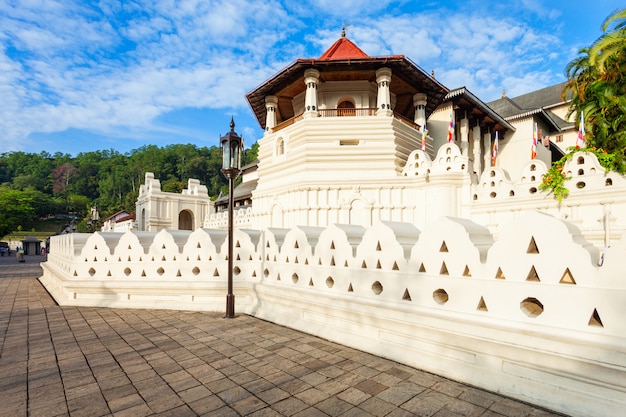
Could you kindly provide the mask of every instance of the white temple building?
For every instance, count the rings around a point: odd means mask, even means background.
[[[247,228],[310,226],[324,227],[337,223],[370,227],[378,221],[400,221],[422,227],[442,216],[462,217],[486,225],[496,234],[499,227],[522,213],[539,209],[554,216],[577,224],[588,239],[601,249],[620,236],[626,226],[626,195],[622,178],[603,172],[591,156],[569,171],[571,195],[561,204],[550,193],[538,191],[543,175],[553,160],[559,159],[576,140],[577,128],[567,117],[569,102],[561,97],[563,83],[514,98],[505,97],[486,104],[465,88],[450,90],[403,55],[370,57],[343,35],[318,59],[298,59],[248,94],[247,98],[265,134],[259,141],[258,163],[244,168],[242,183],[235,190],[235,225]],[[226,196],[212,203],[203,185],[191,184],[182,194],[162,193],[152,174],[148,172],[137,203],[137,230],[156,231],[167,229],[223,228],[227,225]],[[536,158],[530,158],[534,134],[537,139]],[[492,154],[497,135],[498,139],[496,158]],[[586,175],[586,181],[576,181],[579,175]]]
[[[403,55],[370,57],[343,35],[319,58],[298,59],[246,95],[265,134],[259,141],[258,163],[244,168],[241,184],[234,190],[234,254],[228,260],[225,199],[210,200],[206,187],[193,179],[181,194],[161,192],[159,180],[148,172],[137,201],[136,228],[124,233],[69,234],[53,237],[41,281],[60,305],[223,311],[227,276],[233,273],[237,312],[265,319],[416,367],[573,416],[612,416],[624,414],[626,399],[626,177],[604,170],[593,153],[576,152],[563,168],[570,194],[561,202],[539,188],[547,168],[576,140],[576,125],[566,117],[569,103],[561,97],[562,84],[524,95],[485,103],[465,88],[450,90]],[[534,131],[538,140],[535,158],[530,157]]]

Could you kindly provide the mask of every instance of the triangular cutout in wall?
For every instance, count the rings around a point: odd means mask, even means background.
[[[598,310],[594,308],[594,310],[592,314],[588,323],[589,327],[590,326],[604,327],[601,319],[597,311]]]
[[[531,238],[527,252],[529,254],[539,254],[539,251],[536,243],[534,237],[531,237]]]
[[[540,282],[540,279],[534,266],[535,265],[532,265],[530,270],[526,279],[526,281],[535,282]]]
[[[562,277],[559,282],[559,283],[566,284],[571,284],[576,285],[576,283],[569,269],[570,268],[566,268]]]
[[[483,297],[481,295],[481,297],[478,304],[476,309],[479,311],[488,311],[486,304]]]
[[[504,276],[503,272],[499,266],[495,277],[497,279],[505,279],[505,274]]]

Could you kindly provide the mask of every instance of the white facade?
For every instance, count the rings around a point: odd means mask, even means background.
[[[259,142],[258,169],[243,179],[241,195],[252,196],[252,204],[235,210],[233,269],[237,311],[301,330],[366,351],[574,416],[616,416],[626,409],[626,280],[626,177],[602,169],[595,155],[578,151],[564,168],[570,193],[561,203],[538,188],[550,162],[549,151],[538,145],[538,159],[529,159],[534,122],[549,136],[576,133],[573,125],[555,122],[545,110],[505,119],[464,89],[449,91],[401,57],[369,58],[346,41],[338,42],[318,60],[299,60],[247,96],[266,133]],[[72,234],[54,237],[41,281],[61,305],[181,309],[223,311],[228,275],[226,211],[217,212],[197,179],[181,195],[161,192],[159,181],[148,173],[137,203],[137,231],[123,233]],[[192,213],[191,230],[181,230],[180,212]],[[499,134],[500,145],[495,166],[490,166],[495,132]],[[341,63],[349,53],[356,54],[344,70]],[[454,124],[451,143],[447,142],[451,114]],[[429,131],[422,151],[423,124]],[[361,75],[345,75],[357,66]]]
[[[156,231],[167,229],[194,230],[202,226],[212,209],[212,203],[208,195],[207,187],[203,185],[196,179],[189,179],[187,188],[179,194],[161,191],[160,181],[154,178],[154,173],[148,172],[145,176],[145,183],[140,186],[139,194],[136,206],[136,221],[139,231]]]
[[[323,227],[266,228],[262,230],[234,229],[233,280],[237,314],[248,314],[480,387],[575,416],[619,416],[626,407],[626,327],[625,236],[618,238],[602,253],[585,239],[575,225],[536,211],[523,214],[498,228],[497,236],[483,225],[459,217],[440,217],[423,228],[400,222],[377,222],[371,227],[339,224]],[[198,229],[194,231],[164,230],[157,232],[74,234],[54,236],[41,281],[60,305],[124,308],[161,308],[224,311],[228,269],[226,231],[216,229]]]

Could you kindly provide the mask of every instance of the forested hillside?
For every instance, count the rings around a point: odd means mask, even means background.
[[[162,191],[179,192],[187,185],[188,178],[196,178],[206,185],[212,198],[217,197],[221,191],[227,192],[226,181],[221,172],[222,159],[221,148],[216,146],[200,148],[194,145],[175,144],[161,148],[149,144],[123,155],[112,149],[78,154],[74,157],[68,154],[42,152],[38,154],[18,152],[0,154],[0,237],[18,229],[29,230],[45,219],[60,214],[72,214],[81,219],[85,218],[95,203],[99,209],[103,218],[120,210],[134,212],[139,186],[144,183],[145,172],[153,172],[161,182]],[[244,153],[243,164],[248,164],[257,158],[258,145],[256,143]]]

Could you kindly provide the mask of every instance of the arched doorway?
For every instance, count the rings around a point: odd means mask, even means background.
[[[193,230],[193,213],[188,210],[184,210],[179,213],[178,220],[178,230]]]
[[[337,106],[337,115],[340,116],[355,116],[356,112],[354,103],[348,100],[344,100],[340,102],[339,102]]]

